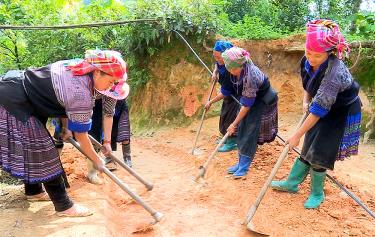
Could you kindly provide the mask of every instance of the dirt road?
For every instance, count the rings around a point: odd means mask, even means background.
[[[254,200],[283,148],[281,143],[277,141],[260,147],[246,179],[234,180],[226,174],[227,167],[235,163],[236,152],[219,154],[208,171],[206,185],[198,185],[190,178],[197,173],[199,166],[203,163],[214,148],[217,137],[217,117],[205,121],[199,145],[204,154],[197,156],[188,154],[195,136],[196,123],[187,128],[177,128],[160,131],[154,134],[133,138],[132,143],[134,167],[144,178],[154,183],[154,189],[149,192],[137,181],[122,170],[114,172],[124,180],[148,202],[151,206],[165,215],[165,219],[151,230],[145,233],[131,234],[136,228],[154,220],[151,216],[138,205],[131,201],[130,197],[111,182],[108,178],[104,178],[104,184],[99,186],[87,183],[84,176],[86,167],[83,157],[69,145],[64,148],[63,158],[72,186],[69,191],[74,200],[95,210],[95,215],[85,218],[61,218],[55,217],[52,202],[28,203],[22,193],[22,186],[2,186],[0,193],[0,236],[8,237],[41,236],[45,237],[70,236],[203,236],[257,236],[248,233],[241,223],[249,207]],[[309,193],[309,179],[302,184],[299,194],[288,194],[269,190],[259,208],[254,220],[256,227],[274,236],[375,236],[375,221],[332,183],[325,182],[326,200],[318,210],[304,210],[303,204]],[[371,209],[375,210],[375,150],[374,145],[361,146],[361,155],[345,162],[339,162],[333,175],[364,201]],[[286,136],[299,118],[291,115],[280,121],[280,134]],[[292,153],[277,174],[277,179],[285,178],[296,155]],[[119,150],[116,154],[121,158]]]

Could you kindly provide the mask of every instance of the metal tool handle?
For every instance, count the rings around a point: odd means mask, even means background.
[[[190,45],[187,41],[178,31],[174,30],[171,31],[173,31],[180,37],[193,53],[201,63],[207,70],[212,76],[213,73],[212,72],[202,60]]]
[[[375,213],[367,207],[364,203],[360,201],[360,199],[348,190],[340,183],[338,181],[328,174],[327,173],[327,177],[333,182],[342,190],[349,196],[360,206],[372,217],[375,219]]]
[[[143,184],[144,184],[148,191],[153,189],[153,185],[148,182],[141,177],[131,168],[127,165],[121,160],[116,157],[111,153],[110,156],[111,160],[112,159],[119,164],[127,171],[139,181]],[[90,141],[95,145],[93,146],[100,147],[101,149],[102,145],[99,142],[90,135],[89,136]]]
[[[202,128],[204,119],[206,113],[206,109],[204,107],[203,109],[203,113],[200,121],[200,125],[197,131],[197,132],[194,143],[191,153],[193,156],[194,154],[194,150],[195,150],[199,135],[200,135],[200,132]],[[218,80],[214,80],[212,84],[209,96],[207,102],[209,101],[212,95],[215,85],[217,81]]]
[[[257,197],[255,202],[250,208],[248,212],[245,220],[245,224],[246,224],[248,229],[251,229],[252,227],[250,222],[253,217],[255,214],[259,205],[265,194],[269,186],[277,172],[280,167],[287,156],[289,149],[289,144],[287,144],[284,148],[282,152],[272,170],[269,176],[263,186]],[[302,125],[308,115],[307,111],[306,113],[304,113],[297,126],[297,130]]]
[[[287,156],[289,149],[289,145],[286,145],[283,150],[281,154],[271,172],[268,178],[264,184],[256,199],[255,203],[252,205],[247,214],[245,222],[247,224],[249,223],[255,214],[259,205],[265,194],[269,186],[277,172],[280,167]]]
[[[372,217],[375,219],[375,213],[368,207],[354,194],[347,189],[340,183],[337,180],[327,173],[327,177],[333,182],[343,191],[350,197],[360,206]],[[292,149],[299,155],[301,155],[301,153],[298,149],[294,148]],[[278,137],[281,141],[285,143],[285,141],[282,137],[278,136]]]
[[[211,154],[207,160],[204,164],[204,165],[199,168],[199,174],[195,177],[195,181],[196,181],[200,178],[202,178],[203,179],[206,172],[207,168],[216,154],[218,150],[224,143],[227,139],[229,135],[228,131],[216,147],[214,151]]]
[[[212,77],[213,73],[198,55],[195,51],[187,41],[178,31],[174,30],[171,31],[173,31],[180,37],[192,52],[200,62],[206,69],[210,74]],[[195,150],[198,139],[203,123],[206,111],[205,108],[204,109],[201,119],[200,125],[197,131],[196,137],[194,143],[191,153],[193,156],[194,154],[194,150]],[[214,80],[212,84],[211,90],[207,102],[209,101],[212,95],[217,80]]]
[[[104,166],[103,172],[110,178],[123,190],[130,196],[147,211],[152,215],[156,222],[159,222],[163,216],[161,213],[156,211],[152,208],[139,197],[135,192],[131,191],[127,184],[124,183],[118,178],[110,171],[105,167]]]
[[[159,222],[163,216],[162,214],[156,211],[144,202],[137,194],[130,190],[130,189],[127,184],[124,183],[111,172],[105,167],[104,166],[103,171],[103,172],[123,190],[127,193],[139,204],[147,211],[152,215],[156,222]],[[72,138],[71,137],[67,139],[72,145],[78,149],[81,153],[87,157],[88,157],[85,153],[81,148],[78,142],[77,142]]]

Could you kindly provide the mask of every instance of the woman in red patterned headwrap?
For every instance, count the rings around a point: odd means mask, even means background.
[[[59,155],[45,126],[48,117],[67,117],[67,128],[75,133],[75,137],[96,168],[102,171],[103,165],[98,155],[93,149],[87,134],[90,129],[93,104],[95,99],[107,95],[113,99],[113,111],[116,99],[122,99],[126,94],[126,65],[120,54],[115,51],[88,50],[83,60],[73,60],[59,61],[43,67],[34,69],[28,69],[24,71],[11,71],[0,78],[0,164],[1,168],[17,178],[22,179],[25,184],[25,191],[29,200],[46,200],[42,186],[42,182],[59,216],[85,216],[93,214],[87,208],[74,204],[68,196],[61,176],[63,171]],[[110,146],[106,149],[110,151]]]
[[[298,191],[298,187],[305,179],[309,172],[311,176],[311,192],[303,207],[308,208],[317,208],[324,200],[324,193],[323,189],[327,169],[333,170],[335,161],[344,159],[357,154],[360,134],[361,110],[361,102],[358,96],[359,86],[354,80],[347,67],[341,59],[349,52],[349,48],[337,24],[330,20],[315,20],[307,23],[306,38],[306,52],[301,62],[301,74],[304,91],[304,110],[310,113],[303,124],[288,140],[291,149],[299,145],[301,137],[305,135],[301,156],[296,160],[286,181],[273,181],[271,186],[275,189],[294,193]]]

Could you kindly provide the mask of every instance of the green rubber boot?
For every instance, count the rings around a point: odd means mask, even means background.
[[[228,138],[224,145],[219,148],[218,151],[219,152],[227,152],[237,149],[237,147],[236,138],[234,138],[232,137]]]
[[[298,192],[298,188],[299,184],[303,182],[305,179],[308,173],[310,166],[307,165],[298,159],[297,158],[295,162],[294,163],[290,173],[288,176],[287,180],[283,181],[272,181],[270,186],[274,189],[291,193],[295,193]]]
[[[318,172],[313,170],[311,170],[311,191],[309,196],[307,200],[304,205],[305,208],[310,209],[314,209],[319,207],[322,202],[323,202],[325,197],[323,189],[326,176],[326,171],[322,172]]]

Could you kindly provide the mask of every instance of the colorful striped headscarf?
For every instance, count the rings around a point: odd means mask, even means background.
[[[321,19],[317,20],[313,20],[307,23],[306,27],[306,49],[316,52],[321,53],[336,49],[338,58],[341,59],[343,58],[343,53],[345,53],[345,57],[350,52],[350,48],[346,42],[344,37],[340,31],[339,27],[336,23],[331,20]]]
[[[120,53],[116,51],[110,50],[100,50],[98,49],[94,50],[87,50],[85,54],[85,59],[77,61],[73,61],[72,64],[66,67],[71,70],[73,74],[78,76],[87,74],[95,70],[99,70],[109,75],[117,78],[122,79],[126,76],[126,63],[122,58]]]
[[[85,58],[78,60],[72,60],[70,64],[66,67],[72,71],[73,75],[78,76],[85,75],[95,70],[99,70],[111,76],[119,79],[116,84],[111,87],[110,89],[102,91],[97,90],[102,94],[109,97],[119,100],[125,99],[129,93],[129,86],[126,82],[127,78],[127,70],[126,63],[119,52],[111,50],[101,50],[98,49],[94,50],[87,50],[85,54]]]
[[[100,90],[97,91],[104,95],[115,99],[118,100],[122,100],[126,98],[129,95],[130,89],[129,85],[124,81],[126,80],[119,80],[117,84],[112,86],[110,89],[100,91]]]
[[[226,41],[218,40],[215,44],[213,50],[223,53],[224,51],[233,47],[233,46],[230,42]]]
[[[222,53],[222,56],[224,60],[225,66],[228,70],[235,68],[238,68],[243,66],[245,62],[250,62],[250,53],[245,50],[241,48],[235,47],[233,47],[229,49]]]

